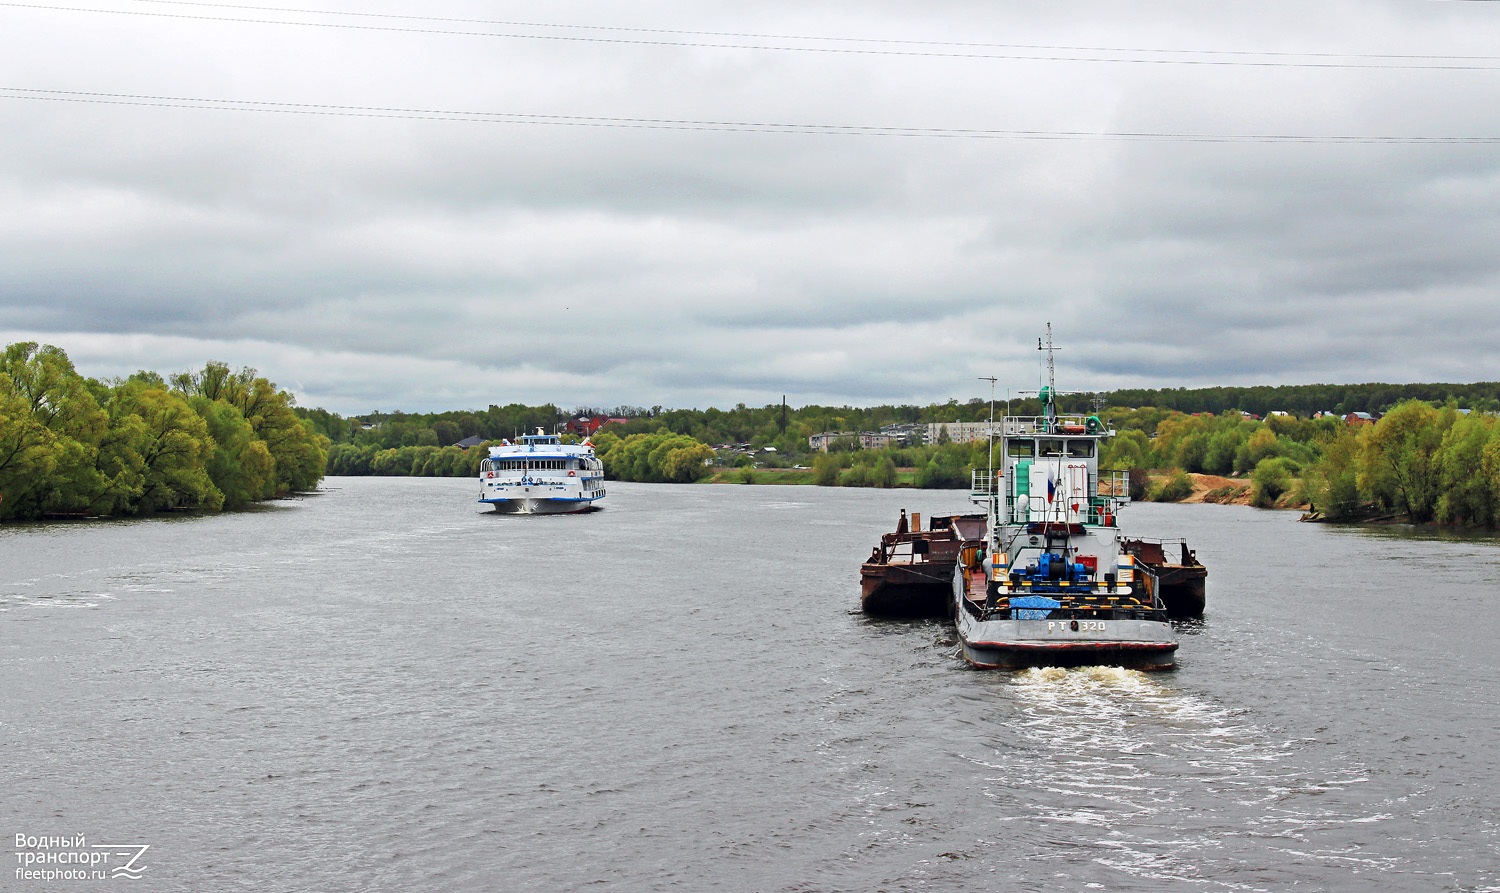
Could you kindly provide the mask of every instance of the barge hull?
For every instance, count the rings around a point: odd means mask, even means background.
[[[942,618],[951,615],[952,580],[956,564],[955,560],[946,562],[939,561],[913,565],[866,563],[861,567],[861,606],[865,613],[886,617],[925,618]]]
[[[1127,552],[1133,555],[1141,572],[1142,582],[1148,594],[1162,603],[1169,617],[1176,619],[1203,617],[1206,606],[1206,583],[1207,569],[1197,561],[1196,555],[1184,541],[1180,542],[1182,563],[1173,563],[1167,559],[1165,546],[1173,543],[1141,539],[1125,539],[1122,544]]]

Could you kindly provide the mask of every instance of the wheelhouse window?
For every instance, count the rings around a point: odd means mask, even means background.
[[[1012,457],[1018,457],[1025,458],[1035,456],[1035,443],[1030,439],[1011,438],[1007,441],[1006,450],[1008,455]]]
[[[1093,458],[1095,442],[1092,440],[1069,440],[1067,443],[1067,455],[1071,458]]]

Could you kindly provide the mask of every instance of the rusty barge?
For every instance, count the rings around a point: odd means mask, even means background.
[[[1207,570],[1198,560],[1196,554],[1184,540],[1158,540],[1126,537],[1122,542],[1123,549],[1135,558],[1144,591],[1161,600],[1169,617],[1175,619],[1198,618],[1203,616],[1206,605],[1206,584]],[[1180,563],[1173,563],[1167,558],[1166,551],[1169,546],[1180,547]]]
[[[951,616],[952,578],[959,561],[962,544],[981,536],[984,526],[984,516],[980,514],[933,517],[929,529],[923,531],[921,513],[907,514],[903,509],[894,533],[885,533],[861,567],[861,609],[869,615],[898,618],[940,618]]]

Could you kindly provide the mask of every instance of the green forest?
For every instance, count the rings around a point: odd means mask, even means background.
[[[1118,430],[1100,461],[1113,468],[1160,469],[1243,477],[1249,480],[1253,505],[1308,504],[1332,520],[1355,520],[1377,516],[1401,516],[1414,521],[1494,528],[1500,520],[1500,417],[1491,412],[1463,411],[1451,404],[1438,407],[1420,400],[1407,400],[1390,409],[1376,423],[1353,426],[1334,416],[1315,420],[1278,415],[1261,422],[1230,411],[1217,416],[1187,415],[1153,409],[1125,410],[1109,413]],[[1169,500],[1182,497],[1182,478],[1172,475],[1152,497]]]
[[[1500,525],[1500,437],[1495,409],[1500,406],[1500,386],[1494,383],[1181,389],[1063,396],[1064,412],[1099,411],[1117,431],[1102,456],[1102,467],[1139,472],[1130,476],[1135,498],[1175,501],[1193,491],[1188,472],[1231,477],[1243,482],[1256,506],[1311,505],[1333,521],[1400,515],[1416,521],[1487,527]],[[873,431],[887,425],[988,419],[990,404],[978,398],[925,406],[829,407],[737,406],[731,409],[581,408],[566,414],[554,406],[493,405],[483,412],[421,414],[381,413],[349,420],[318,410],[303,413],[330,441],[329,474],[474,475],[484,452],[450,446],[466,436],[497,439],[539,427],[551,430],[571,415],[598,413],[628,420],[608,427],[594,437],[611,479],[686,482],[706,477],[738,483],[803,483],[830,486],[961,488],[988,462],[985,443],[941,443],[861,451],[844,442],[827,454],[811,450],[807,438],[825,431]],[[996,414],[1039,415],[1040,405],[1033,397],[997,407]],[[1351,427],[1341,416],[1354,410],[1385,415],[1377,424]],[[693,446],[693,460],[664,461],[669,452]],[[1156,402],[1121,406],[1129,398]],[[716,455],[709,445],[733,447]]]
[[[0,520],[72,516],[133,515],[167,511],[227,509],[315,488],[325,473],[328,440],[294,412],[291,396],[249,368],[234,372],[220,362],[166,379],[155,373],[141,372],[119,381],[104,382],[80,376],[62,349],[30,342],[7,345],[0,363]]]
[[[163,377],[150,371],[103,383],[78,374],[62,349],[28,342],[9,345],[0,364],[0,520],[234,508],[315,488],[324,475],[476,476],[487,450],[455,445],[469,437],[493,444],[539,428],[551,432],[572,416],[598,413],[622,419],[593,435],[596,450],[614,480],[685,483],[710,478],[741,483],[804,483],[831,486],[962,488],[989,461],[986,442],[928,444],[861,450],[848,438],[826,453],[812,451],[808,439],[818,433],[872,431],[891,425],[987,420],[992,412],[987,400],[873,407],[738,405],[730,409],[578,408],[568,412],[555,405],[492,404],[487,410],[432,413],[377,412],[348,418],[317,408],[304,408],[255,371],[211,361],[200,370]],[[1099,412],[1118,433],[1107,442],[1100,467],[1130,470],[1134,497],[1177,501],[1193,491],[1189,472],[1234,478],[1258,506],[1310,505],[1333,521],[1397,515],[1414,521],[1495,528],[1500,515],[1500,383],[1175,389],[1062,396],[1064,412]],[[1033,397],[998,405],[996,414],[1036,415],[1042,408]],[[1376,424],[1351,426],[1340,416],[1356,410],[1382,416]]]

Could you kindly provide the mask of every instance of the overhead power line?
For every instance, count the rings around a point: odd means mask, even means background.
[[[192,0],[130,0],[134,2],[252,12],[562,31],[593,31],[607,36],[511,31],[488,31],[340,22],[325,22],[137,10],[122,10],[35,3],[0,2],[3,7],[141,17],[379,32],[666,47],[728,49],[848,55],[1127,64],[1233,66],[1345,69],[1395,69],[1477,71],[1500,70],[1500,56],[1416,54],[1305,53],[953,42],[829,36],[807,36],[594,25],[571,25],[503,20],[472,19],[196,2]]]
[[[0,87],[0,98],[109,105],[320,116],[447,121],[479,123],[693,131],[713,131],[834,136],[929,138],[987,140],[1125,141],[1209,143],[1421,145],[1491,145],[1500,143],[1500,136],[1404,136],[1286,134],[1220,134],[1177,132],[1014,130],[744,121],[542,114],[423,108],[340,105],[197,97]]]

